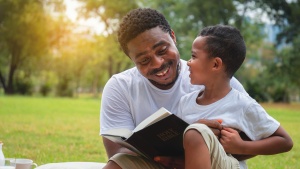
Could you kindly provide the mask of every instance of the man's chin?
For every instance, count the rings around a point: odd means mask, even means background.
[[[177,76],[175,79],[169,82],[161,83],[163,82],[157,82],[153,80],[151,80],[149,79],[150,82],[157,87],[161,89],[168,89],[172,87],[176,81],[177,80]]]
[[[157,87],[161,89],[170,89],[175,83],[179,76],[180,70],[180,61],[178,65],[177,63],[176,74],[175,76],[171,81],[167,82],[168,79],[167,78],[165,82],[159,82],[149,79],[150,82]]]

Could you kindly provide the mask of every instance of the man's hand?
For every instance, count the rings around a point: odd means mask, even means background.
[[[158,156],[154,158],[154,162],[155,161],[161,164],[167,169],[184,169],[185,164],[184,161],[184,157],[170,157],[162,156]]]
[[[219,138],[221,137],[221,131],[223,127],[221,124],[222,122],[223,121],[219,119],[217,120],[211,120],[205,119],[201,119],[193,123],[201,123],[206,125],[212,130],[215,135]]]
[[[118,153],[124,153],[136,155],[137,154],[128,149],[119,145],[120,144],[115,143],[104,137],[102,137],[105,149],[106,149],[106,151],[108,158],[109,158]]]

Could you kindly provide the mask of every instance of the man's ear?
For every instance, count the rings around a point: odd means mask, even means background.
[[[222,68],[223,64],[222,59],[218,57],[215,57],[214,60],[214,64],[213,68],[216,70],[218,70]]]
[[[175,33],[172,29],[171,31],[171,37],[173,40],[176,45],[176,38]]]

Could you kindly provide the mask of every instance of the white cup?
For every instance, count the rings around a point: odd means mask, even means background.
[[[35,169],[37,166],[37,164],[32,162],[34,161],[30,159],[14,159],[10,161],[11,165],[16,167],[14,168],[17,169],[32,169],[32,167],[33,165]]]
[[[10,162],[12,160],[14,160],[14,158],[5,158],[5,161],[4,166],[0,166],[0,169],[15,169],[15,166],[12,166]]]
[[[0,169],[15,169],[15,167],[13,166],[0,166]]]

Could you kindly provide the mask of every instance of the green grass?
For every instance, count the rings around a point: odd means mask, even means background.
[[[65,98],[42,98],[36,97],[6,96],[0,95],[0,140],[4,141],[3,151],[6,157],[30,158],[40,165],[53,162],[76,161],[86,161],[105,162],[107,160],[101,137],[99,135],[99,119],[100,99],[92,99],[89,97],[75,99]],[[267,111],[275,118],[276,118],[292,137],[294,142],[294,147],[290,152],[276,155],[266,156],[258,156],[247,161],[248,168],[259,169],[295,169],[300,167],[300,152],[299,148],[300,138],[300,132],[298,132],[300,125],[300,104],[263,104]]]
[[[258,156],[251,159],[247,161],[248,166],[249,168],[258,169],[295,169],[299,168],[300,164],[300,145],[299,147],[300,139],[300,134],[299,130],[300,126],[300,104],[263,104],[263,106],[267,111],[271,115],[276,119],[277,119],[292,138],[294,143],[294,146],[292,150],[286,153],[279,154],[275,155],[263,156]]]
[[[45,163],[71,161],[87,161],[106,162],[106,155],[99,132],[99,117],[100,99],[80,99],[58,98],[47,98],[29,97],[13,96],[9,97],[5,96],[0,96],[0,140],[4,141],[3,151],[6,157],[30,158],[40,165]]]

